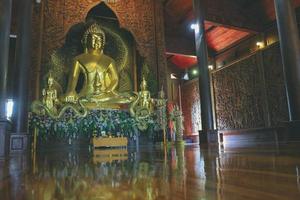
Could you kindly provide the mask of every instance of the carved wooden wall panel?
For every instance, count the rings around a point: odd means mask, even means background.
[[[215,94],[216,111],[218,128],[219,130],[232,129],[241,129],[263,127],[265,126],[265,120],[263,92],[260,66],[257,55],[252,55],[250,57],[223,69],[213,73],[213,82]]]
[[[184,84],[181,89],[182,99],[182,110],[184,118],[184,131],[185,135],[188,135],[197,134],[201,127],[201,116],[200,105],[199,84],[198,79],[195,79],[191,81]]]
[[[265,75],[267,98],[268,103],[271,126],[276,126],[280,122],[284,121],[288,121],[288,112],[287,99],[285,90],[283,70],[283,65],[282,63],[280,49],[278,44],[277,44],[267,49],[263,52],[263,59]]]

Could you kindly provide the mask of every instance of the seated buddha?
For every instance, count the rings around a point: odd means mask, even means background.
[[[127,104],[132,101],[132,97],[128,94],[119,94],[116,90],[119,80],[115,62],[112,58],[103,53],[105,42],[105,34],[99,25],[95,23],[91,25],[83,35],[82,44],[84,48],[84,52],[74,58],[73,66],[69,78],[66,94],[64,98],[66,102],[71,102],[76,103],[80,98],[85,105],[86,106],[92,108],[97,108],[105,105],[109,105],[113,107],[118,104]],[[84,81],[82,89],[77,94],[76,89],[78,82],[80,73],[84,74]]]

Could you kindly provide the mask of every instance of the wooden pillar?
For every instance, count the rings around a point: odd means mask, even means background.
[[[6,117],[6,112],[5,108],[7,95],[7,77],[8,71],[9,49],[9,39],[11,22],[11,18],[12,0],[2,0],[0,4],[0,44],[1,48],[0,55],[0,119],[5,119]]]
[[[276,0],[274,1],[277,19],[278,30],[280,42],[281,52],[283,62],[284,70],[285,82],[287,95],[289,115],[289,121],[300,121],[300,49],[299,36],[294,7],[293,8],[292,0]]]
[[[29,88],[28,88],[30,64],[31,56],[31,48],[30,44],[31,38],[31,32],[32,10],[32,0],[23,0],[19,2],[18,13],[18,29],[17,36],[18,34],[16,53],[16,68],[18,72],[16,76],[16,86],[17,84],[16,93],[15,105],[14,122],[14,136],[17,136],[11,138],[13,144],[26,144],[23,137],[18,136],[28,132],[28,94]],[[25,145],[16,147],[16,149],[20,150],[24,150]],[[22,140],[24,141],[13,141],[14,140]]]
[[[11,21],[12,0],[1,0],[0,5],[0,44],[1,48],[0,55],[0,157],[5,156],[8,152],[9,142],[8,127],[8,123],[6,118],[7,84],[8,63],[9,57],[9,40]]]
[[[214,125],[212,105],[211,94],[210,82],[210,78],[208,66],[208,55],[204,24],[205,18],[205,4],[203,0],[194,0],[194,10],[196,18],[195,38],[196,46],[196,52],[198,61],[199,73],[199,88],[200,94],[201,112],[202,130],[203,128],[202,134],[208,134],[208,141],[209,139],[209,134],[214,133]],[[201,139],[201,132],[200,134],[200,141]]]

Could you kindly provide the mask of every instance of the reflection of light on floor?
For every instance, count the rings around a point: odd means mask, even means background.
[[[299,192],[300,190],[300,177],[299,168],[300,167],[296,166],[296,170],[297,180],[297,185]]]
[[[128,159],[128,150],[126,149],[95,149],[93,152],[93,163],[109,162],[118,161],[123,161]]]

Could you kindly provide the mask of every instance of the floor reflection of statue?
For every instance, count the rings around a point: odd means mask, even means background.
[[[158,95],[158,99],[156,99],[155,103],[158,117],[160,125],[160,128],[163,129],[166,127],[167,123],[166,109],[167,99],[165,98],[165,94],[163,88],[162,88]]]
[[[97,105],[101,103],[117,104],[130,103],[131,101],[131,96],[124,94],[119,94],[116,90],[119,80],[115,62],[113,59],[103,53],[105,42],[105,35],[101,27],[97,24],[92,24],[84,34],[82,40],[82,44],[85,50],[84,53],[79,55],[75,57],[71,72],[69,76],[68,88],[65,97],[65,101],[74,103],[80,98],[85,100],[87,107]],[[84,82],[83,87],[77,94],[76,89],[78,82],[80,73],[84,74]]]
[[[166,146],[167,139],[166,136],[167,118],[167,108],[166,110],[167,99],[165,99],[165,94],[163,88],[162,88],[158,95],[158,99],[155,100],[156,111],[157,113],[157,118],[159,125],[159,129],[162,130],[163,141]],[[157,138],[158,141],[161,141],[161,135],[160,132]]]
[[[51,112],[56,113],[57,111],[55,104],[57,104],[58,103],[57,92],[53,85],[54,84],[54,80],[51,74],[51,72],[48,78],[47,87],[42,90],[42,94],[43,98],[42,101],[43,103]]]
[[[178,106],[179,105],[176,105],[173,110],[170,117],[171,119],[174,123],[174,128],[176,136],[176,140],[177,142],[182,141],[183,141],[183,133],[184,129],[183,122],[184,121],[183,117],[182,112]]]

